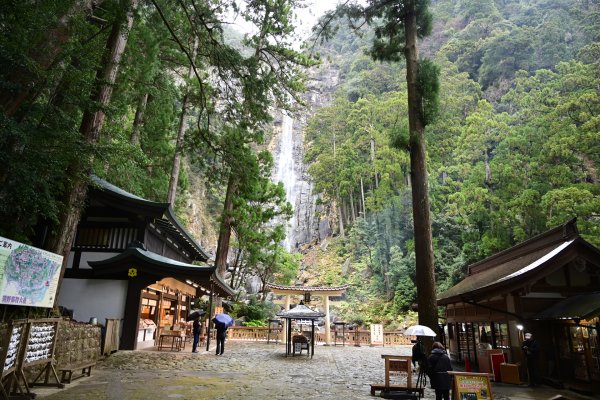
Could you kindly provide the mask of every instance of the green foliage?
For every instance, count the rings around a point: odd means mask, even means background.
[[[439,93],[440,87],[439,78],[440,70],[430,59],[423,59],[419,61],[417,76],[417,84],[422,95],[422,117],[424,125],[429,125],[433,123],[439,112]]]
[[[247,325],[253,321],[264,324],[268,319],[273,317],[279,310],[278,305],[268,302],[259,301],[253,296],[248,299],[247,303],[242,302],[234,304],[232,313],[238,318],[246,317],[246,326],[266,326],[264,325]]]
[[[266,327],[267,325],[265,321],[259,320],[252,320],[244,323],[244,326],[251,327]]]
[[[598,223],[600,150],[599,56],[596,23],[587,16],[598,12],[598,4],[565,1],[552,5],[545,1],[515,2],[441,1],[430,7],[437,23],[431,39],[423,42],[426,52],[440,48],[435,64],[439,66],[439,113],[426,127],[437,292],[444,291],[464,277],[466,265],[532,237],[575,217],[582,236],[597,247],[600,242]],[[352,198],[357,212],[356,220],[346,209],[346,239],[337,238],[337,245],[330,244],[325,258],[336,256],[338,265],[349,263],[348,275],[333,279],[336,273],[320,272],[321,282],[344,282],[356,285],[347,291],[350,303],[337,310],[347,319],[362,316],[365,321],[392,324],[405,314],[414,300],[414,261],[410,196],[406,186],[411,168],[403,152],[408,146],[408,125],[404,83],[386,93],[358,83],[374,78],[378,63],[369,68],[358,48],[354,55],[336,54],[340,65],[351,65],[356,60],[355,68],[343,68],[343,82],[332,105],[318,109],[315,117],[307,122],[306,158],[323,206],[333,207],[337,188],[347,206]],[[383,56],[400,56],[400,44],[387,39],[384,23],[380,25]],[[375,138],[375,161],[371,159],[369,139]],[[331,38],[331,44],[348,35],[340,29],[340,36]],[[363,190],[366,215],[361,212]],[[333,58],[335,48],[327,47]]]

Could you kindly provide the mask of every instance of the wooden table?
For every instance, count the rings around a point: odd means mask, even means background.
[[[158,346],[158,350],[169,347],[168,343],[165,345],[165,339],[171,339],[170,348],[173,351],[180,351],[184,347],[185,331],[168,331],[163,331],[159,336]]]

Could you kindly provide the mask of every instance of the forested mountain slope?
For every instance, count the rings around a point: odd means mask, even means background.
[[[434,31],[421,45],[422,53],[433,59],[441,69],[440,109],[436,121],[426,128],[437,289],[441,291],[456,282],[464,274],[464,266],[576,217],[581,234],[590,242],[600,246],[600,186],[598,178],[600,159],[600,3],[593,1],[433,1]],[[352,283],[347,309],[392,323],[415,300],[414,263],[408,153],[402,150],[408,139],[405,74],[402,63],[383,64],[372,61],[364,52],[371,35],[365,30],[361,39],[342,26],[336,36],[319,50],[339,68],[342,83],[331,105],[319,109],[309,122],[306,134],[306,159],[322,201],[333,209],[341,208],[342,221],[335,221],[339,236],[325,248],[315,248],[303,277],[311,283]]]

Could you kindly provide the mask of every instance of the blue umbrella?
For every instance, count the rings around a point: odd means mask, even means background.
[[[230,315],[223,313],[219,314],[218,314],[214,317],[214,321],[217,322],[219,322],[225,324],[225,326],[232,326],[234,322],[233,318]]]

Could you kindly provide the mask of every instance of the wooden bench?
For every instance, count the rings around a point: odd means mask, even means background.
[[[419,397],[424,397],[424,387],[410,387],[410,388],[405,385],[390,384],[386,387],[386,383],[378,383],[376,384],[370,384],[371,389],[370,390],[372,396],[375,396],[378,391],[382,391],[386,390],[397,391],[412,392],[419,393]]]
[[[61,378],[60,383],[71,383],[71,381],[85,376],[91,376],[92,367],[96,365],[96,361],[90,361],[71,366],[64,367],[58,368],[61,373]],[[73,377],[73,373],[81,369],[81,373],[74,376]]]

